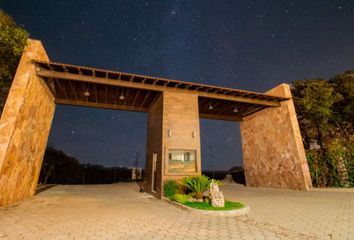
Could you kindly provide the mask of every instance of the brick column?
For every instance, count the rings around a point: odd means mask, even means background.
[[[31,59],[48,60],[46,53],[40,41],[32,40],[28,40],[27,45],[22,56],[7,99],[0,121],[0,206],[11,204],[30,197],[34,195],[36,188],[41,167],[43,157],[55,109],[54,97],[43,81],[36,76],[35,70],[35,66],[31,63]]]
[[[304,149],[294,106],[292,99],[282,102],[280,107],[268,108],[244,118],[240,125],[241,131],[242,145],[244,166],[247,186],[256,187],[270,187],[291,189],[308,190],[312,187],[312,184],[307,161]],[[285,84],[281,84],[266,93],[276,96],[291,98],[291,93],[289,85]]]

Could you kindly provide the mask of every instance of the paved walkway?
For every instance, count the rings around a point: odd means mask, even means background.
[[[247,188],[233,184],[229,185],[225,184],[222,188],[227,198],[241,201],[252,207],[248,217],[224,217],[206,216],[190,213],[143,193],[139,193],[136,183],[124,183],[111,185],[56,186],[37,195],[33,199],[8,208],[0,208],[0,239],[211,239],[216,240],[221,239],[354,239],[354,191],[345,192],[329,191],[317,191],[305,192]]]

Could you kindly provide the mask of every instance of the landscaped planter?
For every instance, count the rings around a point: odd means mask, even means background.
[[[214,210],[204,210],[190,207],[180,203],[173,201],[172,201],[167,198],[163,198],[161,199],[167,202],[184,210],[195,213],[206,215],[225,216],[243,216],[248,214],[249,210],[249,206],[245,206],[239,209],[231,210],[224,210],[220,209]]]

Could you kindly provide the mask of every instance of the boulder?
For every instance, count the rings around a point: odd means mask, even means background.
[[[225,202],[223,194],[219,189],[218,184],[214,181],[216,180],[212,180],[212,182],[210,184],[210,197],[211,203],[213,207],[224,207]]]

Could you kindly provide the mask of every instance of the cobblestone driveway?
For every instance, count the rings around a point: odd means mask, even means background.
[[[126,183],[124,184],[102,185],[66,186],[56,186],[35,196],[32,200],[22,202],[15,206],[0,209],[0,239],[216,239],[354,239],[354,191],[318,191],[305,192],[247,188],[232,184],[225,184],[222,188],[227,198],[241,201],[252,207],[248,217],[213,217],[190,213],[143,193],[139,193],[136,183]]]

